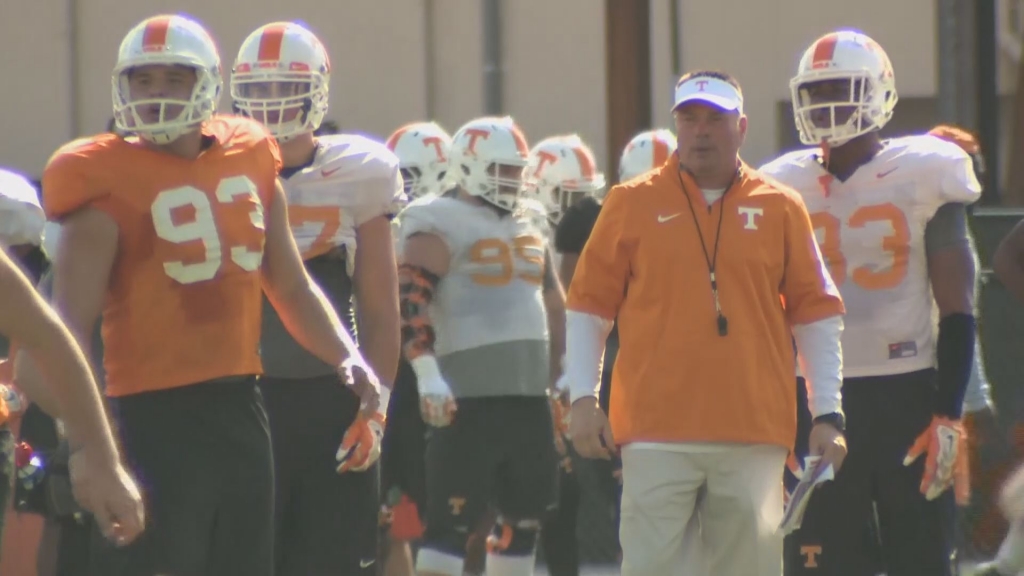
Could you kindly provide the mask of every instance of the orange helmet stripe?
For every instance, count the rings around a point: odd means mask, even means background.
[[[669,156],[669,146],[659,138],[653,138],[652,141],[653,163],[653,167],[660,167],[666,162]]]
[[[171,16],[161,16],[150,19],[144,30],[142,41],[142,46],[144,51],[162,50],[166,45],[171,20]]]
[[[573,150],[579,165],[583,179],[588,181],[594,178],[596,170],[594,160],[588,152],[582,148],[576,147]]]
[[[392,134],[388,139],[385,144],[389,150],[394,151],[398,143],[402,136],[410,130],[413,124],[408,124],[401,127]]]
[[[267,26],[264,30],[261,36],[258,51],[257,60],[261,62],[270,61],[279,61],[281,58],[281,49],[285,32],[287,25],[286,23],[276,23]]]
[[[833,58],[837,42],[839,38],[838,34],[833,33],[825,36],[818,40],[815,46],[812,58],[811,68],[816,68],[825,65],[830,62]]]

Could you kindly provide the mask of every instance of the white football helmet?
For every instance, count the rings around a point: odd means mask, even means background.
[[[429,194],[438,194],[442,192],[448,165],[448,160],[453,138],[435,122],[416,122],[400,127],[386,140],[386,146],[399,158],[406,194],[411,198],[417,198]]]
[[[813,43],[804,53],[800,61],[797,73],[790,82],[791,96],[795,123],[802,143],[806,145],[820,145],[839,146],[856,137],[882,128],[891,118],[898,99],[891,62],[882,48],[869,37],[856,31],[844,30],[824,35]],[[815,97],[811,85],[823,82],[840,82],[834,97]]]
[[[633,137],[623,150],[620,157],[618,171],[620,183],[631,179],[662,166],[677,149],[677,140],[673,133],[666,129],[659,129],[642,132]]]
[[[202,26],[188,17],[177,15],[163,15],[149,18],[135,26],[122,40],[112,78],[113,112],[116,128],[124,133],[132,133],[157,144],[167,144],[196,129],[216,112],[222,86],[220,59],[215,42]],[[130,95],[129,76],[134,68],[147,65],[182,65],[194,68],[197,80],[188,100],[162,97],[134,99]],[[144,118],[150,114],[141,112],[151,107],[158,108],[157,120],[147,122]]]
[[[40,245],[42,241],[44,225],[46,221],[35,187],[24,177],[8,170],[0,169],[0,243],[7,246],[30,245]]]
[[[454,136],[449,156],[448,178],[472,196],[479,197],[499,207],[510,210],[514,207],[523,187],[523,170],[527,163],[529,148],[523,133],[510,116],[500,117],[484,117],[472,120],[461,127]]]
[[[242,44],[231,73],[230,91],[236,110],[263,123],[279,142],[284,142],[298,135],[313,132],[319,128],[328,109],[330,62],[326,50],[318,38],[305,27],[293,22],[275,22],[261,27],[249,35]]]
[[[524,177],[528,191],[535,193],[546,209],[549,219],[554,223],[558,222],[566,209],[585,196],[601,197],[606,184],[604,174],[597,170],[593,151],[575,134],[570,135],[549,137],[536,144],[530,153]]]

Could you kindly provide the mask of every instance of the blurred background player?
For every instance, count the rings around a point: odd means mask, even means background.
[[[551,266],[544,231],[536,226],[546,219],[520,204],[523,171],[530,151],[525,138],[511,117],[471,120],[454,135],[448,169],[458,187],[455,197],[429,197],[412,203],[401,216],[400,279],[403,319],[403,350],[417,377],[423,419],[431,427],[426,456],[427,476],[426,530],[416,561],[420,575],[460,576],[468,538],[492,502],[501,516],[488,543],[487,571],[494,574],[531,575],[540,520],[556,501],[557,455],[547,392],[559,374],[557,362],[564,350],[563,293]]]
[[[786,538],[787,575],[824,570],[838,574],[875,573],[877,560],[865,535],[876,510],[884,566],[890,576],[913,574],[951,575],[956,555],[954,482],[958,496],[966,496],[966,444],[960,419],[975,350],[974,290],[975,264],[966,223],[966,206],[979,198],[980,188],[970,159],[958,146],[928,135],[882,140],[878,132],[891,118],[897,97],[892,65],[880,45],[854,30],[825,34],[807,49],[791,82],[794,118],[802,143],[819,147],[789,153],[763,167],[762,171],[799,191],[807,205],[823,254],[847,308],[843,338],[844,403],[850,454],[837,478],[814,495],[801,529]],[[933,313],[941,318],[935,332]]]
[[[552,227],[557,226],[565,213],[581,202],[594,201],[604,194],[606,183],[604,174],[598,170],[593,152],[576,134],[548,137],[534,145],[524,172],[528,194],[540,201]],[[579,555],[577,535],[577,524],[581,495],[580,477],[576,468],[579,463],[568,437],[568,390],[551,389],[552,413],[556,430],[556,446],[561,456],[558,503],[557,508],[547,515],[541,529],[542,548],[546,567],[553,576],[575,576],[579,574]],[[556,246],[552,237],[549,242],[555,268],[561,270]]]
[[[94,570],[108,575],[152,573],[237,573],[268,576],[273,572],[273,456],[266,415],[255,380],[262,371],[259,355],[261,300],[265,291],[294,337],[337,371],[340,379],[359,390],[369,416],[377,409],[379,385],[322,293],[308,276],[288,228],[285,195],[277,178],[280,160],[278,145],[260,124],[245,118],[214,116],[221,90],[220,59],[215,43],[201,25],[182,15],[150,17],[132,28],[122,42],[113,72],[113,105],[119,129],[136,135],[126,139],[109,133],[75,141],[56,151],[43,173],[44,206],[49,216],[62,224],[54,278],[54,301],[84,348],[102,311],[106,387],[128,459],[144,481],[150,523],[144,538],[126,547],[96,549]],[[24,374],[19,364],[19,382],[37,380],[35,363],[26,363]]]
[[[307,270],[351,332],[354,309],[361,352],[387,387],[393,381],[399,354],[399,326],[397,273],[389,219],[405,202],[397,158],[380,143],[356,135],[314,135],[327,112],[331,62],[323,45],[313,33],[297,23],[277,22],[259,27],[243,41],[231,74],[231,95],[237,111],[264,124],[280,145],[283,166],[279,175],[287,196],[290,228]],[[269,417],[275,464],[275,576],[376,573],[379,477],[376,462],[380,452],[386,408],[369,419],[358,415],[360,401],[351,390],[337,385],[336,368],[323,362],[294,339],[269,300],[264,299],[261,347],[264,375],[259,381]]]
[[[451,136],[435,122],[415,122],[402,126],[390,135],[385,144],[399,159],[401,173],[404,182],[406,195],[411,200],[442,192],[445,186],[448,166],[448,156],[452,142]]]
[[[0,574],[35,574],[37,551],[43,528],[43,517],[37,514],[15,511],[15,495],[18,480],[15,458],[15,446],[21,436],[22,415],[31,406],[14,384],[14,358],[16,350],[6,338],[0,337],[0,370],[0,464],[0,536],[2,543],[0,550]],[[45,219],[35,187],[21,175],[0,168],[0,243],[12,260],[32,282],[37,281],[46,264],[46,258],[41,249]],[[30,425],[43,413],[33,406],[29,415]]]
[[[381,490],[383,494],[385,525],[388,535],[384,564],[384,576],[410,576],[415,573],[411,544],[423,535],[422,519],[426,496],[425,477],[426,427],[420,415],[419,398],[414,371],[403,356],[399,361],[381,454]],[[452,140],[450,135],[435,122],[415,122],[400,127],[387,138],[386,145],[398,157],[407,196],[410,200],[441,194],[449,184],[447,180],[448,159]],[[394,218],[392,228],[397,239],[400,231],[400,218]]]

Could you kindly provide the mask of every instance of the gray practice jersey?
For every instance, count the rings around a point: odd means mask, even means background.
[[[405,203],[403,184],[398,168],[398,159],[384,145],[361,136],[349,135],[331,135],[317,138],[319,145],[312,163],[297,170],[283,170],[281,177],[287,197],[290,227],[308,271],[352,332],[352,278],[355,272],[356,231],[359,226],[375,217],[395,214]],[[264,372],[267,377],[290,378],[308,378],[333,374],[336,369],[313,356],[291,337],[273,308],[264,297],[261,351]]]
[[[436,335],[435,351],[443,374],[456,397],[544,396],[549,384],[549,339],[543,295],[545,264],[546,230],[544,212],[532,203],[525,202],[511,214],[500,212],[488,206],[478,206],[454,198],[430,197],[412,202],[401,215],[401,242],[418,233],[436,234],[447,244],[451,258],[448,272],[441,281],[429,312]]]

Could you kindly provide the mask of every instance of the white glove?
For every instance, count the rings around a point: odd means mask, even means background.
[[[424,355],[411,360],[410,364],[417,377],[417,386],[420,396],[420,408],[422,417],[425,423],[431,426],[442,427],[449,425],[453,420],[457,407],[453,393],[441,373],[439,366],[435,357],[430,355]]]

